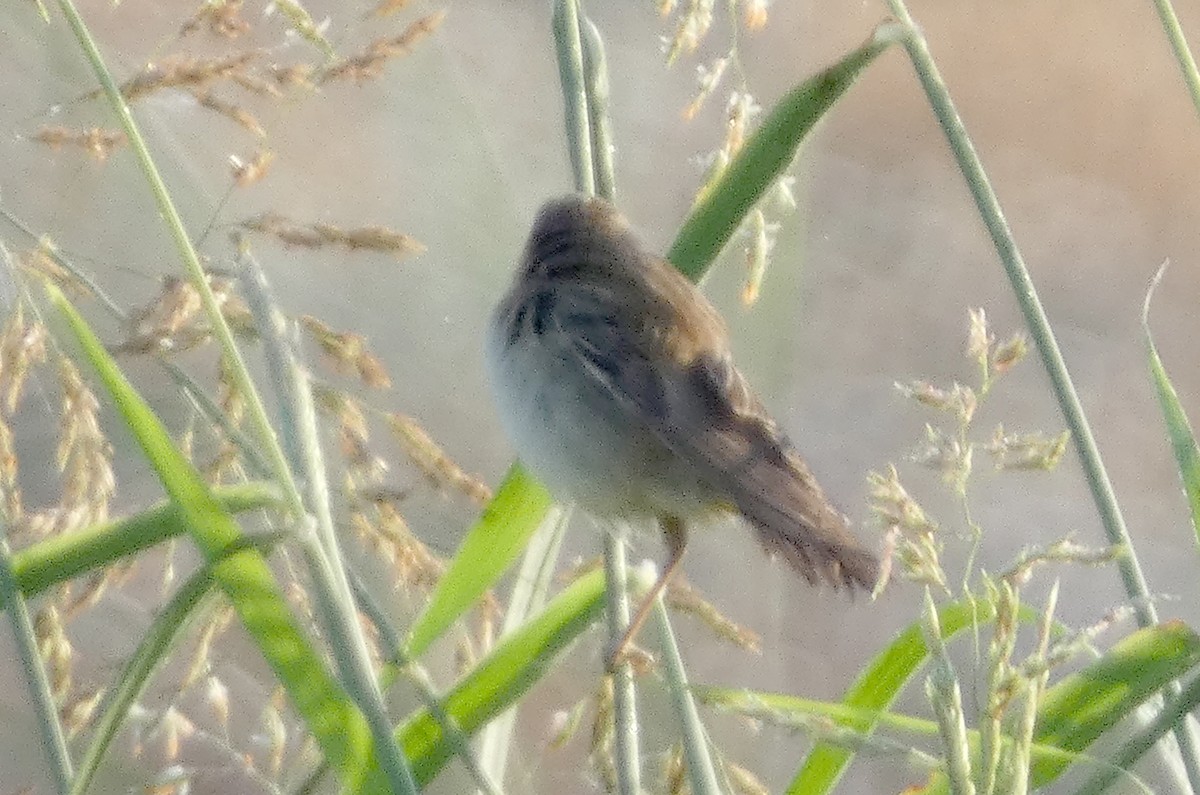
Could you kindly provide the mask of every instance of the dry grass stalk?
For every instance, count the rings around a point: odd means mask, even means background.
[[[736,91],[731,94],[728,104],[726,128],[726,136],[721,150],[722,158],[727,162],[733,158],[740,150],[745,142],[748,130],[753,120],[761,114],[762,108],[756,102],[751,94],[745,91]]]
[[[68,145],[80,147],[100,162],[105,162],[115,149],[125,144],[127,139],[123,132],[96,127],[80,130],[75,130],[62,126],[42,126],[32,139],[56,149]]]
[[[314,384],[313,392],[318,408],[334,418],[338,424],[339,451],[346,465],[346,490],[355,496],[370,501],[370,497],[365,496],[367,489],[378,491],[378,485],[389,467],[386,461],[372,450],[369,444],[370,431],[361,403],[346,393],[323,384]]]
[[[756,208],[749,215],[748,221],[750,243],[745,248],[745,259],[747,270],[747,278],[740,295],[743,306],[749,307],[757,302],[767,267],[769,255],[774,243],[774,238],[769,232],[769,226],[762,211]]]
[[[11,312],[0,336],[0,395],[3,399],[0,417],[0,510],[13,536],[19,536],[25,525],[22,496],[17,480],[19,464],[14,435],[10,424],[24,393],[24,387],[31,372],[47,358],[47,331],[38,321],[26,323],[23,303],[18,302],[15,309]]]
[[[335,54],[332,45],[325,37],[323,31],[327,24],[319,24],[314,21],[308,11],[296,0],[273,0],[270,9],[281,13],[296,33],[302,38],[315,46],[331,59]]]
[[[173,764],[159,772],[147,786],[145,790],[146,795],[187,795],[191,792],[193,770],[183,765]]]
[[[278,98],[284,96],[283,88],[275,78],[273,71],[268,66],[268,76],[263,76],[246,72],[237,72],[230,75],[231,81],[251,94],[273,98]]]
[[[244,474],[242,467],[241,452],[237,444],[224,433],[220,427],[214,425],[212,432],[217,435],[219,442],[216,452],[211,460],[207,462],[203,469],[206,478],[213,483],[218,483],[227,478],[235,479]],[[217,396],[218,405],[232,427],[236,428],[241,426],[245,414],[246,404],[245,397],[238,387],[236,381],[226,359],[223,355],[218,361]]]
[[[120,90],[127,101],[132,102],[158,91],[173,88],[186,88],[194,91],[203,89],[215,82],[245,73],[247,68],[260,54],[255,51],[248,51],[209,59],[199,59],[183,54],[170,56],[158,64],[149,64],[137,75],[123,83]]]
[[[599,690],[593,698],[595,704],[588,760],[600,780],[604,792],[615,792],[617,779],[614,751],[615,744],[614,723],[614,688],[612,676],[603,676]]]
[[[115,353],[147,354],[171,350],[187,350],[208,341],[211,335],[209,324],[201,312],[202,304],[198,291],[188,280],[178,276],[168,275],[163,278],[159,294],[151,301],[131,312],[127,321],[128,335],[126,340],[109,348]],[[208,280],[218,305],[226,319],[237,333],[250,334],[254,332],[253,322],[248,308],[235,291],[235,280],[209,273]]]
[[[281,89],[300,89],[311,90],[316,88],[313,79],[315,70],[312,65],[305,63],[285,65],[272,64],[268,68],[268,74]]]
[[[242,0],[205,0],[198,11],[181,26],[179,36],[185,37],[201,29],[207,30],[210,34],[227,39],[234,39],[249,31],[251,26],[241,15],[242,9]]]
[[[175,706],[171,705],[165,710],[160,719],[157,731],[162,741],[165,758],[173,762],[179,759],[182,742],[191,737],[197,732],[197,727],[194,722]]]
[[[950,389],[939,388],[926,381],[914,381],[906,384],[898,382],[893,385],[903,395],[930,407],[956,415],[961,423],[969,423],[977,407],[978,399],[974,389],[955,382]]]
[[[210,92],[203,90],[194,90],[192,93],[198,104],[202,107],[231,120],[259,138],[265,138],[267,133],[255,116],[240,106],[218,98]]]
[[[9,532],[15,535],[19,530],[23,517],[23,511],[21,493],[17,483],[19,461],[16,454],[14,435],[6,419],[0,416],[0,484],[3,488],[3,517],[10,528]]]
[[[667,63],[673,63],[681,54],[695,51],[710,29],[713,19],[714,0],[690,0],[687,7],[681,14],[676,24],[675,32],[671,38],[665,41]],[[675,3],[665,3],[660,3],[660,9],[664,14],[669,12]]]
[[[397,413],[387,414],[387,422],[408,456],[433,484],[442,488],[450,487],[462,492],[480,505],[491,499],[491,491],[480,479],[463,471],[420,426],[413,418]]]
[[[687,768],[683,755],[681,744],[674,744],[665,756],[663,766],[663,790],[670,795],[686,795],[691,791],[688,785]]]
[[[1022,434],[1005,434],[1003,427],[999,425],[992,439],[984,448],[992,456],[995,468],[1007,470],[1050,470],[1056,468],[1065,452],[1070,436],[1069,431],[1064,431],[1056,436],[1050,437],[1041,432]]]
[[[84,580],[82,586],[72,583],[59,589],[56,602],[65,621],[71,621],[87,610],[98,604],[110,587],[121,582],[135,567],[133,559],[112,564],[106,568],[94,571]],[[53,528],[58,532],[76,529],[80,523],[76,522]]]
[[[350,332],[337,332],[312,315],[304,315],[299,318],[300,324],[306,329],[335,370],[343,374],[358,376],[363,383],[372,388],[390,388],[391,381],[383,366],[382,361],[367,349],[366,338],[362,335]]]
[[[445,18],[446,12],[443,8],[410,24],[399,36],[380,38],[370,43],[362,53],[340,61],[324,73],[322,82],[347,79],[352,79],[360,83],[378,77],[389,60],[409,54],[415,45],[438,29]]]
[[[380,0],[374,8],[369,13],[370,16],[380,18],[394,15],[408,6],[411,0]]]
[[[213,717],[224,733],[228,736],[230,711],[229,689],[219,677],[212,675],[205,680],[205,700],[212,711]]]
[[[357,536],[392,566],[396,576],[396,582],[420,592],[427,592],[433,588],[445,570],[445,563],[414,535],[394,502],[386,499],[373,502],[370,514],[362,510],[355,511],[351,517],[351,524]]]
[[[66,634],[66,628],[58,608],[52,604],[48,604],[37,612],[34,623],[34,632],[40,654],[48,669],[53,697],[58,704],[65,704],[71,690],[74,655],[74,650]]]
[[[722,767],[734,790],[739,795],[769,795],[769,790],[763,782],[748,769],[727,760],[722,760]]]
[[[143,306],[135,309],[129,315],[127,323],[131,328],[129,338],[114,350],[121,352],[145,353],[173,347],[173,338],[201,311],[202,303],[199,294],[195,288],[187,279],[172,275],[163,278],[158,296]]]
[[[762,29],[766,26],[768,19],[768,10],[769,0],[743,0],[743,18],[744,24],[749,31],[757,31]]]
[[[369,226],[347,229],[324,223],[303,224],[295,222],[275,213],[265,213],[242,222],[240,226],[245,229],[274,236],[286,245],[314,249],[329,245],[340,245],[350,250],[367,250],[388,254],[400,259],[410,255],[423,253],[425,246],[408,235],[396,232],[381,226]]]
[[[275,157],[274,153],[268,150],[264,150],[259,152],[247,162],[236,156],[230,156],[230,162],[233,176],[236,186],[245,187],[255,184],[265,177]]]
[[[11,415],[15,410],[22,397],[25,383],[33,368],[47,359],[47,333],[45,327],[37,320],[26,324],[23,303],[18,303],[15,311],[10,313],[8,320],[0,334],[0,392],[5,410]]]
[[[276,699],[272,699],[264,708],[261,718],[262,722],[262,736],[267,739],[266,745],[268,753],[268,770],[273,779],[277,779],[282,771],[284,756],[287,748],[288,730],[286,723],[283,718],[281,705]]]
[[[551,737],[547,744],[548,749],[557,750],[562,748],[573,739],[581,726],[584,714],[591,700],[586,698],[578,701],[568,710],[559,710],[553,716]]]
[[[352,425],[339,424],[339,442],[340,450],[347,467],[347,476],[351,486],[361,491],[363,483],[378,483],[389,468],[386,461],[369,447],[367,436],[358,434]]]
[[[693,615],[709,627],[718,638],[727,641],[748,652],[761,653],[761,637],[749,628],[741,626],[720,612],[712,603],[708,601],[688,582],[678,575],[669,585],[666,594],[667,604],[674,609]]]
[[[504,615],[504,609],[493,591],[489,590],[476,603],[477,618],[476,635],[481,646],[489,649],[494,648],[499,629],[501,628]]]
[[[100,427],[98,399],[83,381],[78,369],[68,357],[59,356],[59,377],[63,394],[60,435],[56,456],[57,463],[64,476],[64,486],[60,506],[69,511],[75,507],[79,513],[78,522],[80,526],[103,521],[108,518],[109,503],[116,490],[115,476],[112,466],[112,448]]]
[[[710,65],[701,64],[697,65],[697,93],[689,104],[682,110],[682,116],[685,121],[691,121],[699,111],[720,83],[730,61],[729,55],[715,59]]]
[[[942,546],[938,538],[938,526],[909,494],[900,482],[895,466],[890,466],[886,474],[868,472],[869,494],[872,511],[880,525],[887,530],[888,553],[885,557],[883,574],[875,589],[876,594],[883,589],[891,572],[893,557],[901,561],[904,576],[948,593],[947,577],[940,561]]]
[[[204,622],[188,665],[181,679],[178,689],[182,692],[191,688],[204,676],[211,672],[213,661],[213,649],[215,642],[231,625],[235,616],[232,606],[226,603],[212,612],[211,616]]]
[[[92,295],[92,289],[56,261],[56,254],[53,244],[47,239],[43,239],[37,247],[20,253],[15,258],[18,268],[25,273],[48,279],[69,295],[75,296]]]
[[[101,702],[106,692],[104,688],[98,688],[91,693],[80,695],[60,710],[61,718],[68,734],[68,739],[73,739],[89,727],[95,715],[96,709]]]

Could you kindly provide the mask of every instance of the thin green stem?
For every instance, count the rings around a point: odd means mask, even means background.
[[[38,650],[36,635],[27,605],[14,572],[11,551],[6,539],[0,534],[0,597],[8,614],[18,658],[21,662],[30,696],[33,703],[42,740],[43,749],[59,793],[69,793],[73,777],[72,762],[47,671]]]
[[[360,576],[352,570],[348,574],[358,607],[376,627],[381,647],[390,651],[394,655],[388,667],[404,673],[412,684],[422,703],[437,723],[483,795],[501,795],[502,791],[482,765],[471,748],[470,739],[451,715],[447,713],[428,673],[420,664],[403,656],[403,640],[389,619],[384,609],[374,598]]]
[[[326,479],[307,376],[298,366],[294,366],[294,394],[299,404],[298,414],[303,421],[300,430],[300,445],[304,455],[304,471],[310,499],[316,515],[312,534],[302,530],[297,536],[304,552],[323,622],[330,634],[330,645],[347,689],[361,709],[371,729],[380,763],[394,790],[401,795],[417,795],[417,786],[410,764],[395,738],[394,728],[383,700],[383,695],[371,663],[369,651],[358,616],[333,524]]]
[[[294,358],[292,347],[287,338],[282,315],[278,312],[264,270],[249,250],[244,245],[239,252],[240,278],[247,304],[259,333],[269,380],[272,385],[280,427],[287,430],[281,437],[282,451],[292,471],[302,471],[304,458],[296,432],[301,423],[292,393],[293,386],[289,364]]]
[[[595,194],[592,141],[588,115],[588,106],[579,19],[580,15],[578,0],[554,0],[552,21],[564,102],[566,135],[576,190],[587,195]]]
[[[1178,18],[1170,0],[1155,0],[1155,6],[1163,27],[1179,65],[1186,85],[1196,110],[1200,114],[1200,71],[1188,45]]]
[[[1049,322],[997,198],[925,41],[902,0],[889,0],[892,11],[910,30],[905,44],[923,87],[952,150],[1003,265],[1032,336],[1052,383],[1053,389],[1072,437],[1110,543],[1127,546],[1128,553],[1119,564],[1126,591],[1137,610],[1140,626],[1157,624],[1157,614],[1114,493],[1074,386]]]
[[[555,0],[553,7],[553,24],[564,102],[565,128],[577,192],[594,195],[598,184],[608,192],[605,198],[611,198],[614,188],[611,157],[597,156],[598,152],[612,154],[606,117],[607,81],[603,51],[598,32],[584,33],[579,0]],[[613,673],[615,750],[618,791],[622,795],[638,795],[640,791],[640,766],[637,739],[636,695],[630,666],[626,662]],[[627,590],[627,567],[624,543],[618,535],[609,531],[605,534],[604,549],[609,636],[614,646],[631,618]],[[603,171],[604,177],[597,179],[597,173]]]
[[[584,16],[581,27],[581,36],[583,48],[583,63],[589,127],[591,142],[592,171],[596,187],[596,193],[614,204],[616,197],[613,155],[615,150],[613,143],[610,117],[608,112],[610,92],[607,63],[603,41],[598,29],[590,20]]]
[[[611,674],[613,681],[613,710],[617,791],[621,795],[640,795],[640,767],[636,705],[636,695],[631,664],[623,660]],[[604,535],[604,558],[607,605],[607,622],[610,650],[616,648],[632,618],[628,595],[628,570],[624,543],[614,528]]]
[[[290,471],[301,473],[307,490],[307,500],[314,522],[298,534],[314,589],[318,611],[330,636],[330,645],[345,685],[364,713],[372,732],[383,769],[400,793],[416,793],[416,784],[409,764],[395,740],[393,730],[371,662],[367,642],[355,610],[355,601],[333,522],[331,500],[309,377],[287,341],[264,274],[252,257],[245,255],[247,277],[244,281],[250,306],[263,340],[283,423],[283,438],[289,441]]]
[[[1127,553],[1118,560],[1118,566],[1126,592],[1136,611],[1139,624],[1144,627],[1157,623],[1158,616],[1110,481],[1088,422],[1050,324],[994,191],[922,34],[908,11],[904,0],[888,0],[892,13],[908,30],[905,45],[923,88],[947,139],[1011,283],[1014,293],[1051,381],[1053,390],[1070,431],[1091,492],[1110,543],[1123,546]],[[1200,747],[1189,726],[1179,726],[1176,733],[1192,790],[1200,789]]]
[[[683,734],[683,753],[692,795],[720,795],[723,791],[718,783],[716,771],[710,754],[707,733],[701,720],[692,694],[683,662],[661,593],[654,606],[660,633],[660,643],[663,653],[663,672]]]

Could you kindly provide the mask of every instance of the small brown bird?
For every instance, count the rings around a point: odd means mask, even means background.
[[[619,661],[680,561],[686,545],[688,524],[718,512],[738,512],[749,521],[767,552],[783,556],[808,582],[871,589],[879,575],[879,562],[850,532],[847,518],[828,502],[812,473],[768,415],[732,362],[725,326],[713,305],[668,262],[646,251],[614,206],[600,199],[570,196],[549,202],[538,213],[514,283],[494,314],[487,346],[489,374],[501,418],[522,460],[560,499],[574,501],[597,518],[628,522],[655,520],[664,533],[669,555],[661,575],[633,618],[611,661]]]

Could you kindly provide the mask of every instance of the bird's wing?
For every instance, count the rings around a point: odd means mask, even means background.
[[[822,580],[835,585],[873,587],[878,575],[878,560],[852,536],[846,518],[829,503],[810,471],[772,421],[731,361],[723,328],[714,308],[667,263],[656,263],[671,274],[651,272],[647,275],[661,282],[642,294],[659,296],[655,306],[635,307],[629,316],[644,318],[642,323],[615,322],[618,313],[631,311],[615,302],[629,293],[594,284],[588,293],[559,305],[555,320],[563,325],[569,353],[594,380],[628,411],[631,424],[643,424],[677,454],[689,460],[720,495],[731,500],[754,525],[761,543],[771,552],[781,554],[809,581]]]

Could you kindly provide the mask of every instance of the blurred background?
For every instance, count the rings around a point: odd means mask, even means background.
[[[179,92],[159,92],[134,107],[185,220],[214,258],[229,257],[228,224],[268,211],[345,226],[383,224],[416,237],[427,251],[400,262],[382,255],[288,249],[264,239],[254,244],[284,307],[366,335],[392,375],[394,389],[370,397],[375,406],[416,416],[464,469],[496,485],[512,457],[488,399],[481,366],[482,333],[540,203],[571,188],[547,3],[459,0],[436,32],[369,82],[344,81],[252,106],[268,136],[262,141]],[[1198,289],[1200,124],[1151,5],[1145,2],[914,0],[912,7],[1012,224],[1088,413],[1161,614],[1200,625],[1196,545],[1147,371],[1139,313],[1151,276],[1166,259],[1172,262],[1150,313],[1160,352],[1193,421],[1200,416]],[[740,240],[721,258],[704,289],[726,315],[741,365],[833,497],[877,544],[866,501],[866,474],[896,461],[907,487],[945,527],[952,561],[967,548],[958,511],[936,475],[904,461],[935,414],[896,394],[894,381],[974,382],[974,366],[963,356],[969,307],[984,307],[1000,338],[1022,327],[1005,276],[903,50],[895,48],[872,65],[809,140],[794,168],[799,209],[771,216],[781,224],[760,301],[749,309],[738,301],[745,274]],[[83,98],[95,81],[57,12],[46,26],[30,2],[0,7],[0,206],[53,240],[127,306],[146,302],[178,264],[127,147],[102,164],[74,147],[53,149],[29,139],[44,125],[115,126],[102,103]],[[686,577],[730,616],[762,634],[764,653],[756,657],[722,645],[688,617],[677,621],[694,680],[835,699],[885,640],[914,617],[919,588],[897,582],[877,604],[819,593],[764,557],[743,527],[722,526],[694,534],[685,563]],[[669,246],[704,175],[700,160],[722,142],[731,74],[691,122],[681,116],[696,92],[696,68],[729,50],[731,29],[722,9],[698,51],[666,67],[660,38],[673,32],[650,1],[591,3],[587,10],[608,43],[618,203],[656,249]],[[994,473],[979,455],[971,488],[973,515],[985,530],[980,563],[1000,571],[1027,546],[1071,535],[1086,545],[1106,543],[1072,449],[1055,473]],[[775,0],[763,30],[737,33],[748,88],[767,109],[789,88],[863,41],[886,15],[885,4]],[[80,6],[119,80],[171,52],[222,53],[229,45],[202,34],[175,38],[193,2],[87,1]],[[126,588],[72,627],[98,682],[114,672],[160,599],[150,577],[144,592]],[[987,439],[993,428],[1056,433],[1064,427],[1039,362],[1034,355],[1000,382],[976,419],[976,435]],[[714,715],[721,747],[779,792],[796,769],[805,739]],[[519,718],[528,749],[550,738],[552,714],[581,698],[580,677],[598,675],[603,642],[598,634],[576,647],[572,663],[537,689]],[[406,518],[423,540],[449,554],[476,515],[474,506],[424,489],[420,474],[399,467],[390,477],[414,492]],[[1033,598],[1062,576],[1061,618],[1072,625],[1088,625],[1125,600],[1116,571],[1067,568],[1040,573]],[[368,6],[312,2],[307,6],[336,47],[352,51],[440,7],[419,1],[388,22],[365,18]],[[579,764],[585,738],[565,749],[513,760],[511,792],[590,791]],[[157,487],[115,422],[109,423],[120,467],[117,512],[133,512],[159,498]],[[245,44],[280,62],[317,58],[253,2],[243,12],[254,27]],[[845,792],[896,792],[925,778],[896,759],[857,764],[844,783]],[[56,437],[53,406],[27,412],[15,430],[22,457],[50,457]],[[230,191],[229,155],[247,159],[263,148],[277,157],[265,180]],[[1,664],[0,712],[6,725],[30,720],[18,673]],[[130,375],[178,421],[167,378],[147,361],[128,359]],[[599,554],[599,533],[591,522],[578,518],[568,538],[565,561]],[[39,768],[33,737],[6,730],[0,756]],[[0,763],[0,792],[26,783],[19,764]],[[55,493],[26,463],[27,501]],[[1184,28],[1200,38],[1198,7],[1180,3]],[[636,557],[662,557],[658,538],[635,539]],[[651,720],[667,703],[651,683],[644,701]],[[466,780],[448,772],[434,789],[464,792]],[[181,359],[209,379],[211,354]],[[90,315],[114,341],[120,331],[98,312]],[[216,775],[192,791],[227,791]],[[27,245],[1,224],[7,246]],[[1142,771],[1158,782],[1153,754]],[[919,692],[902,705],[920,709]]]

